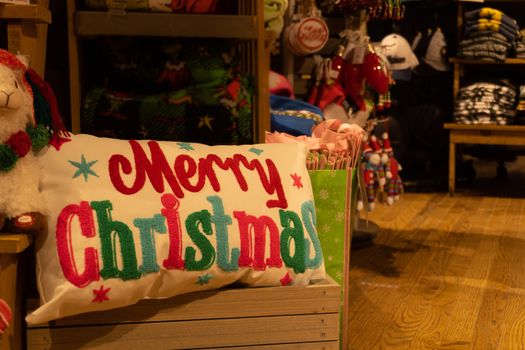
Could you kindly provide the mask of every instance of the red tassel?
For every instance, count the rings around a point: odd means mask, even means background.
[[[70,134],[65,127],[62,121],[62,118],[59,111],[57,102],[56,97],[50,85],[41,78],[33,69],[29,68],[27,73],[33,83],[37,85],[43,97],[45,98],[49,105],[52,119],[52,127],[53,131],[63,135],[66,137],[70,137]]]

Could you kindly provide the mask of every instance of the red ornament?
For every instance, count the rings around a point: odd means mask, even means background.
[[[361,65],[357,65],[347,62],[343,67],[342,77],[344,89],[346,94],[350,96],[359,109],[363,111],[366,110],[366,105],[363,97],[364,89],[364,85],[365,79],[361,71]]]
[[[369,52],[365,57],[362,69],[363,69],[363,74],[366,79],[367,83],[376,91],[381,94],[384,94],[388,92],[389,84],[390,81],[388,73],[380,57],[374,52]]]

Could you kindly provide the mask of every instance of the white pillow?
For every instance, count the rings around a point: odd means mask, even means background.
[[[69,142],[43,150],[38,157],[42,168],[41,189],[48,206],[48,233],[37,238],[37,280],[42,306],[26,317],[28,324],[36,324],[80,313],[126,306],[145,298],[166,298],[184,293],[218,288],[236,282],[249,286],[306,285],[312,278],[323,278],[325,274],[322,252],[315,227],[316,220],[311,184],[305,165],[306,147],[299,144],[266,144],[235,146],[210,146],[184,142],[128,141],[74,134]]]

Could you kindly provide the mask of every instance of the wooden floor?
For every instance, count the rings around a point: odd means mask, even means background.
[[[351,262],[350,310],[351,320],[349,326],[350,350],[386,349],[447,349],[504,350],[525,349],[525,198],[482,196],[472,191],[452,197],[445,194],[407,194],[393,207],[379,206],[369,217],[382,228],[371,246],[352,251]]]

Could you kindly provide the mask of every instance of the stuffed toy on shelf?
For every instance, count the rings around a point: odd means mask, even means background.
[[[365,137],[363,148],[363,156],[362,171],[368,204],[368,208],[372,210],[374,209],[377,195],[383,192],[386,182],[385,172],[383,164],[381,161],[381,147],[375,135]],[[363,208],[362,198],[358,204],[358,211]]]
[[[402,169],[401,165],[398,162],[394,155],[393,149],[391,145],[388,133],[382,133],[382,149],[383,153],[381,157],[382,162],[384,166],[386,178],[387,200],[386,200],[388,205],[392,205],[395,201],[399,200],[399,196],[404,191],[403,183],[399,174]]]
[[[65,139],[59,135],[69,136],[60,120],[56,100],[50,87],[31,69],[27,65],[23,57],[14,55],[4,50],[0,50],[0,230],[18,233],[37,233],[44,223],[45,206],[39,190],[39,168],[35,154],[53,139],[54,145],[58,147]],[[61,131],[53,134],[53,130]]]

